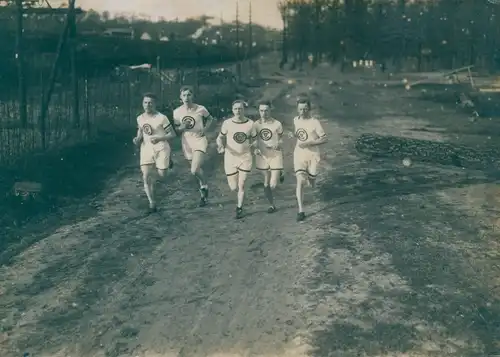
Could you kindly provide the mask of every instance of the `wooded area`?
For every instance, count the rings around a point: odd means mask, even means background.
[[[500,32],[500,5],[495,5],[493,1],[481,0],[417,0],[413,1],[407,0],[388,1],[382,0],[369,1],[365,0],[282,0],[279,5],[284,25],[283,38],[284,42],[282,66],[291,60],[292,65],[299,65],[305,61],[307,54],[315,54],[315,63],[324,56],[333,61],[371,59],[381,63],[391,61],[401,69],[405,60],[412,58],[418,62],[417,70],[429,70],[439,68],[453,68],[463,65],[474,64],[492,70],[498,67],[498,40]]]

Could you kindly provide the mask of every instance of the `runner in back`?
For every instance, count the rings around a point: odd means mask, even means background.
[[[283,159],[282,144],[283,126],[279,121],[271,117],[271,106],[270,102],[261,102],[259,105],[259,111],[260,119],[256,121],[254,125],[256,130],[257,136],[258,151],[255,157],[256,161],[256,168],[262,171],[264,178],[264,189],[265,195],[268,200],[270,205],[267,213],[274,213],[276,209],[274,202],[273,192],[277,185],[283,168]]]
[[[205,134],[213,121],[213,118],[205,107],[193,102],[193,90],[189,87],[182,87],[180,93],[180,98],[183,104],[174,110],[173,115],[177,131],[182,133],[182,147],[185,158],[191,163],[191,172],[199,184],[200,198],[200,206],[206,206],[209,191],[206,178],[202,169],[203,164],[207,150],[208,144]]]

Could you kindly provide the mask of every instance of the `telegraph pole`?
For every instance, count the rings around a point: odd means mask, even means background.
[[[23,35],[23,19],[24,15],[23,2],[22,0],[16,0],[16,54],[15,54],[17,63],[18,75],[18,96],[20,112],[20,121],[23,128],[26,128],[27,124],[27,93],[26,88],[25,65],[25,59]]]
[[[241,83],[241,67],[240,58],[241,54],[240,53],[240,32],[239,11],[239,4],[238,0],[236,2],[236,43],[237,41],[236,56],[237,63],[236,65],[238,82]]]
[[[249,67],[252,68],[252,60],[253,46],[252,19],[252,0],[249,0],[249,21],[248,25],[249,35],[249,42],[248,53],[249,63]]]

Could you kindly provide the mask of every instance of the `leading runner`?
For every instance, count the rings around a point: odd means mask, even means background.
[[[320,153],[319,146],[327,142],[327,136],[319,120],[311,115],[311,102],[306,98],[298,98],[297,105],[298,116],[294,118],[294,132],[297,140],[293,158],[294,170],[296,174],[296,195],[298,207],[297,221],[303,221],[306,217],[303,205],[303,187],[307,183],[314,188],[315,182],[318,171],[318,165],[320,161]]]
[[[164,179],[169,168],[171,168],[171,149],[168,140],[176,136],[168,118],[163,114],[156,110],[156,96],[151,93],[146,93],[143,97],[142,105],[145,112],[137,117],[137,122],[138,128],[137,133],[133,140],[134,145],[140,146],[140,165],[143,177],[144,185],[144,189],[149,202],[149,213],[156,212],[157,210],[155,195],[155,169],[160,178]]]

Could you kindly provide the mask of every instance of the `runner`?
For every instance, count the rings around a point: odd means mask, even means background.
[[[298,207],[297,221],[302,221],[306,218],[303,206],[303,188],[307,181],[311,187],[314,187],[317,174],[318,174],[318,165],[320,161],[320,154],[319,145],[324,144],[327,140],[326,134],[319,120],[311,115],[310,111],[311,107],[310,100],[300,97],[297,101],[298,116],[294,118],[294,132],[297,139],[296,146],[294,152],[294,170],[296,174],[297,181],[296,186],[296,195]]]
[[[199,190],[201,196],[199,206],[206,206],[208,195],[208,185],[202,167],[207,149],[208,145],[207,139],[205,133],[213,122],[213,118],[205,107],[193,102],[193,90],[189,87],[182,87],[180,93],[180,97],[183,104],[174,110],[173,115],[176,128],[178,132],[182,132],[182,147],[185,157],[191,164],[191,173],[196,179],[199,185]]]
[[[231,191],[237,191],[237,198],[236,219],[243,218],[243,204],[245,193],[245,182],[249,173],[251,172],[253,163],[252,151],[255,147],[256,143],[256,133],[253,121],[244,116],[245,101],[238,100],[232,103],[232,109],[234,116],[224,121],[217,139],[217,148],[219,153],[224,153],[224,167],[228,182]]]
[[[259,109],[260,119],[255,122],[256,133],[257,133],[258,152],[256,156],[256,168],[262,171],[264,178],[264,192],[270,206],[267,212],[272,214],[276,211],[273,192],[276,187],[278,182],[282,176],[283,164],[282,142],[283,128],[281,123],[277,120],[271,117],[271,103],[267,101],[259,103]]]
[[[142,105],[145,112],[137,117],[138,130],[136,136],[133,140],[134,145],[140,146],[140,165],[144,182],[144,189],[149,202],[149,213],[157,211],[155,196],[155,169],[160,178],[164,179],[167,171],[171,166],[171,159],[170,161],[171,149],[168,140],[175,136],[170,122],[166,116],[156,110],[156,96],[151,93],[146,93],[143,97]]]

